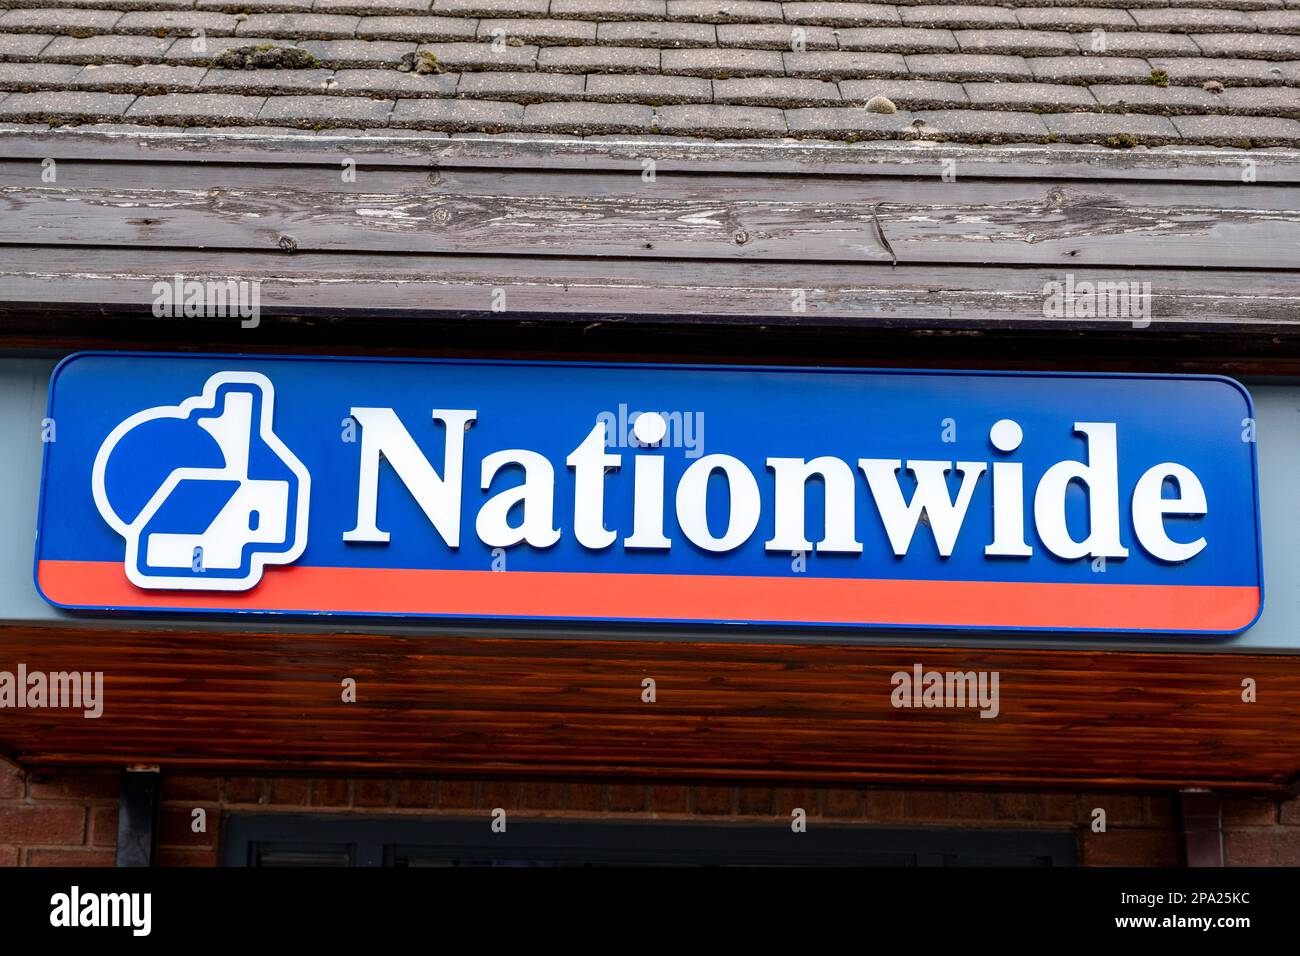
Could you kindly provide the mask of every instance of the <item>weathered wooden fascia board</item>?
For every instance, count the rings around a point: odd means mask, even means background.
[[[665,173],[652,182],[626,170],[583,173],[546,169],[364,170],[346,179],[338,171],[320,167],[63,161],[54,182],[43,182],[34,163],[0,160],[0,244],[220,249],[239,254],[290,247],[300,252],[438,253],[489,256],[611,257],[826,262],[883,262],[1009,266],[1222,268],[1294,270],[1300,262],[1300,185],[1070,180],[919,179]]]
[[[333,133],[209,131],[97,131],[72,127],[45,131],[0,128],[0,158],[134,160],[187,163],[242,163],[338,165],[347,158],[368,166],[551,168],[642,171],[652,159],[657,171],[685,170],[726,173],[778,173],[914,177],[1067,178],[1242,183],[1250,176],[1258,182],[1300,183],[1300,151],[1278,148],[1251,150],[1210,147],[1165,147],[1122,150],[1075,144],[984,146],[922,142],[843,143],[782,140],[721,141],[659,137],[539,138],[523,134],[442,136],[395,131],[379,137]]]
[[[347,253],[246,254],[182,249],[141,249],[13,246],[0,254],[0,334],[61,335],[109,322],[115,328],[167,339],[186,318],[154,318],[155,284],[183,280],[257,282],[263,321],[326,325],[345,319],[375,319],[419,325],[441,320],[483,323],[733,325],[795,329],[976,329],[1231,332],[1293,337],[1300,332],[1300,280],[1284,271],[1069,268],[1075,283],[1122,280],[1150,284],[1150,315],[1096,319],[1044,314],[1044,286],[1067,277],[1064,268],[830,263],[648,259],[582,259],[440,255],[363,255]],[[504,311],[493,311],[495,289],[504,290]]]

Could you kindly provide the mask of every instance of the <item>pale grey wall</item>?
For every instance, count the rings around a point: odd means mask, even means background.
[[[769,629],[693,628],[652,629],[634,626],[618,629],[564,626],[512,627],[420,624],[414,626],[346,624],[294,623],[257,618],[203,622],[192,618],[162,616],[131,619],[131,625],[178,629],[316,630],[421,634],[548,635],[560,631],[607,638],[693,639],[820,643],[850,641],[857,643],[979,645],[1016,643],[1029,647],[1096,647],[1146,649],[1300,653],[1300,558],[1296,544],[1300,530],[1300,499],[1297,495],[1297,478],[1300,474],[1300,386],[1247,382],[1257,407],[1265,578],[1265,612],[1255,626],[1240,636],[1218,639],[1193,638],[1159,641],[1120,637],[1108,638],[1037,635],[956,635],[927,636],[881,632],[848,634],[820,630],[798,633]],[[9,532],[0,536],[0,621],[33,624],[65,624],[69,622],[100,627],[122,626],[124,618],[97,618],[71,614],[49,606],[34,590],[32,569],[41,456],[40,423],[44,414],[49,376],[57,359],[0,358],[0,527]]]

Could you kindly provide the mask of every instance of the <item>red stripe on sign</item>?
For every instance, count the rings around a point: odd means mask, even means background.
[[[836,579],[650,574],[333,568],[293,566],[267,569],[260,585],[243,593],[147,591],[129,583],[119,562],[42,561],[38,571],[41,590],[54,603],[77,606],[405,614],[633,620],[716,621],[1020,628],[1197,631],[1237,631],[1250,624],[1259,610],[1260,590],[1255,587]]]

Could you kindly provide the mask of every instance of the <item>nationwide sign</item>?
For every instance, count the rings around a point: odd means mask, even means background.
[[[82,353],[63,361],[51,379],[35,578],[44,598],[63,608],[90,610],[853,626],[1220,634],[1246,629],[1262,610],[1262,589],[1253,410],[1241,385],[1219,377],[855,370]]]

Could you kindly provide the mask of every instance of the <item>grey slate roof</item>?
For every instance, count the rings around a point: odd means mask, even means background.
[[[93,124],[554,134],[649,134],[732,138],[1092,143],[1115,146],[1182,144],[1300,147],[1300,0],[1082,0],[1075,6],[1040,0],[1005,0],[997,5],[746,0],[0,0],[0,124]]]

